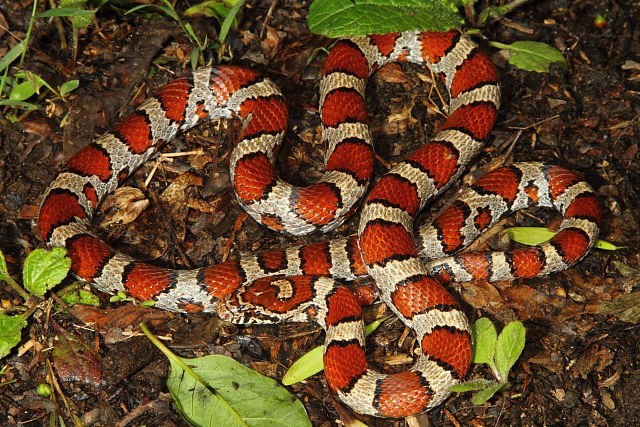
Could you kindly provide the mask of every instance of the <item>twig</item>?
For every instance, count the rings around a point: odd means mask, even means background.
[[[173,231],[172,227],[168,227],[169,236],[178,252],[184,264],[187,268],[192,268],[192,264],[183,248],[181,243]],[[165,223],[169,223],[170,219],[169,216],[164,208],[164,206],[157,193],[152,189],[148,189],[149,193],[154,201],[164,219]]]
[[[273,0],[271,5],[264,19],[264,20],[261,31],[260,30],[259,40],[261,40],[264,38],[267,26],[278,3],[278,0]]]
[[[23,298],[25,302],[29,299],[31,295],[24,289],[8,274],[4,275],[1,276],[0,279],[5,281]]]
[[[510,129],[519,130],[526,130],[536,126],[543,123],[559,118],[561,116],[558,114],[549,117],[541,120],[532,124],[523,127],[513,126],[509,127]]]

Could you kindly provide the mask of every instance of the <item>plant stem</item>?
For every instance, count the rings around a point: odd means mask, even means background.
[[[226,400],[223,396],[222,396],[198,374],[190,367],[185,363],[183,359],[177,356],[156,337],[151,332],[147,327],[144,322],[141,322],[139,326],[142,331],[149,340],[173,363],[177,364],[182,369],[191,376],[210,392],[216,396],[221,404],[226,407],[226,410],[237,418],[239,424],[248,426],[241,416]]]
[[[20,59],[20,64],[21,66],[24,62],[24,61],[28,47],[29,41],[36,15],[37,7],[37,0],[34,0],[33,5],[32,11],[28,26],[27,33],[25,37],[26,43]]]
[[[7,274],[5,276],[4,274],[0,276],[0,280],[5,280],[26,302],[30,297],[31,295],[18,284],[12,277]]]

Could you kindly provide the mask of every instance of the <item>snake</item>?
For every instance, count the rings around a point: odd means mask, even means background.
[[[446,32],[408,32],[353,37],[337,41],[325,60],[319,84],[320,117],[326,169],[319,181],[307,186],[292,185],[279,178],[275,159],[288,126],[288,107],[281,92],[272,81],[252,69],[227,64],[197,69],[164,86],[107,132],[71,157],[43,194],[38,223],[41,238],[49,247],[66,247],[74,275],[107,293],[123,292],[139,300],[153,300],[156,308],[179,312],[213,312],[223,319],[242,324],[313,321],[326,329],[324,363],[327,386],[355,412],[380,417],[404,417],[425,412],[441,404],[450,394],[449,388],[466,377],[472,360],[472,340],[468,321],[457,299],[442,285],[449,282],[511,280],[553,273],[573,266],[589,252],[598,237],[602,213],[592,187],[576,173],[559,166],[538,162],[516,163],[493,170],[463,190],[447,209],[414,231],[415,218],[425,205],[456,181],[481,150],[496,124],[500,101],[499,74],[490,59],[468,35],[454,30]],[[298,236],[333,231],[359,210],[358,235],[274,249],[191,270],[170,269],[137,260],[116,250],[98,236],[91,222],[99,203],[163,146],[179,134],[204,121],[214,119],[237,119],[243,124],[229,160],[231,184],[240,204],[253,219],[273,231]],[[391,62],[412,62],[427,68],[447,90],[446,119],[428,142],[396,164],[373,185],[375,160],[365,101],[366,82],[375,71]],[[390,374],[378,372],[367,362],[361,302],[343,282],[369,276],[375,283],[381,299],[416,336],[417,356],[412,368]],[[536,206],[556,208],[563,217],[557,234],[546,243],[505,252],[459,252],[491,226],[513,211]]]

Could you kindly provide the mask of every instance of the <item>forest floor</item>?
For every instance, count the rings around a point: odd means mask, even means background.
[[[469,393],[451,397],[444,405],[414,420],[420,425],[539,426],[640,425],[640,328],[598,311],[602,303],[631,292],[640,278],[640,155],[640,3],[636,0],[552,0],[529,3],[481,30],[484,38],[506,43],[524,40],[543,41],[560,49],[569,63],[566,70],[554,65],[548,74],[523,71],[508,64],[503,54],[480,40],[500,70],[503,98],[497,129],[465,181],[498,164],[531,160],[551,162],[576,170],[592,184],[601,200],[604,216],[601,238],[627,248],[616,251],[594,250],[574,268],[546,277],[507,283],[471,283],[454,287],[471,319],[488,316],[501,326],[514,319],[523,321],[527,329],[525,352],[511,372],[510,387],[483,406],[472,406]],[[71,408],[86,425],[131,425],[168,426],[185,424],[173,406],[165,383],[169,363],[135,327],[143,319],[184,358],[223,353],[270,377],[280,379],[292,362],[322,341],[322,331],[314,325],[228,326],[206,315],[178,315],[142,308],[129,302],[111,303],[101,294],[100,310],[84,306],[68,311],[57,311],[52,300],[41,301],[23,334],[22,344],[3,360],[0,378],[0,425],[49,424],[49,413],[57,413],[69,423],[69,411],[63,403],[38,396],[34,390],[54,371]],[[0,110],[0,246],[16,278],[25,255],[42,244],[35,223],[43,192],[69,156],[111,126],[149,94],[189,68],[191,44],[178,25],[166,18],[125,15],[105,6],[88,28],[79,31],[75,50],[70,25],[38,18],[23,68],[35,72],[55,86],[72,79],[80,79],[80,88],[63,100],[40,98],[43,108],[27,113],[4,107]],[[204,154],[176,157],[159,164],[151,160],[128,180],[127,185],[140,188],[152,203],[133,224],[102,227],[100,232],[117,248],[163,265],[180,267],[205,265],[263,249],[288,246],[293,239],[267,232],[245,217],[228,187],[227,165],[234,127],[223,121],[201,125],[162,150],[167,153],[207,150]],[[306,25],[307,1],[249,1],[239,16],[239,27],[230,32],[229,43],[234,56],[224,61],[250,66],[268,75],[283,88],[291,111],[291,129],[279,158],[283,177],[294,182],[313,182],[321,173],[323,147],[318,142],[317,81],[325,53],[316,48],[330,46],[331,40],[309,33]],[[427,69],[393,66],[378,73],[369,86],[370,121],[378,155],[388,162],[397,161],[428,139],[439,119],[431,106]],[[314,425],[327,426],[349,419],[349,413],[329,391],[322,374],[289,388],[302,400]],[[369,339],[368,351],[375,364],[401,361],[407,367],[414,344],[399,321],[390,321]],[[25,34],[32,6],[28,0],[6,0],[0,3],[0,59]],[[70,338],[90,355],[89,367],[71,366],[51,351],[63,337]],[[499,226],[559,224],[553,213],[538,210],[500,222]],[[199,37],[218,38],[214,20],[190,19]],[[3,310],[22,303],[9,287],[0,289]],[[505,247],[499,232],[477,244],[475,249]],[[359,417],[370,426],[405,425],[405,421]],[[354,233],[355,220],[322,239]],[[491,377],[486,367],[475,366],[469,377]],[[381,316],[385,309],[379,305],[366,311],[369,318]],[[608,14],[602,29],[593,24],[597,13]],[[143,182],[154,167],[159,167],[148,187]],[[377,177],[385,173],[385,162],[377,163]]]

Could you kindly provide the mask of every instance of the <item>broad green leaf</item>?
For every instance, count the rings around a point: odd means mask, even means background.
[[[490,44],[495,47],[509,50],[511,55],[509,59],[509,63],[523,70],[541,72],[548,72],[550,64],[555,63],[559,64],[562,68],[566,68],[567,64],[565,59],[561,52],[555,48],[545,43],[529,41],[518,41],[509,45],[497,42],[491,42]]]
[[[29,97],[35,93],[39,93],[39,89],[44,86],[54,93],[58,93],[51,85],[38,75],[29,71],[17,72],[14,77],[17,79],[23,79],[26,81],[14,87],[10,95],[10,99],[20,101]],[[24,90],[24,96],[19,93]],[[24,89],[19,88],[24,85],[25,85]]]
[[[315,0],[309,8],[308,21],[309,28],[312,32],[331,37],[337,37],[353,35],[381,34],[399,31],[412,30],[437,30],[442,31],[461,26],[463,21],[457,11],[457,2],[450,0],[433,1],[411,0]]]
[[[479,390],[486,388],[490,384],[496,383],[492,381],[482,378],[477,379],[463,382],[462,382],[450,387],[449,390],[453,392],[463,392]]]
[[[19,344],[21,337],[21,330],[28,325],[23,315],[19,315],[7,316],[7,315],[0,313],[0,358],[2,358],[9,354],[12,348]]]
[[[49,289],[60,283],[67,275],[71,265],[71,260],[66,255],[66,249],[62,248],[54,248],[48,251],[41,249],[37,249],[31,252],[27,257],[24,264],[23,275],[23,283],[25,288],[30,292],[41,296]]]
[[[612,300],[613,301],[604,302],[598,307],[597,311],[601,313],[613,314],[621,320],[627,322],[638,323],[640,320],[640,292],[635,292],[622,295]]]
[[[39,89],[42,85],[38,82],[28,80],[15,85],[12,89],[9,95],[9,99],[12,101],[23,101],[29,98],[35,94]]]
[[[170,357],[171,369],[167,383],[176,406],[189,423],[199,426],[311,426],[303,404],[277,382],[250,369],[230,358],[219,355],[209,355],[201,358],[189,359],[180,359],[186,364],[206,383],[207,388]]]
[[[526,329],[520,321],[513,321],[506,325],[497,338],[495,356],[495,364],[502,383],[507,381],[509,371],[520,356],[524,348]]]
[[[497,332],[492,322],[487,318],[479,318],[473,325],[471,331],[474,344],[473,351],[473,357],[472,361],[477,364],[484,363],[494,367],[494,357],[497,338]]]
[[[293,363],[282,378],[282,384],[287,385],[291,385],[299,382],[320,372],[324,369],[323,360],[323,354],[324,346],[318,346],[306,353]],[[387,316],[387,317],[379,319],[367,325],[365,329],[365,335],[367,336],[374,332],[383,322],[392,316]]]
[[[553,237],[556,233],[544,227],[514,227],[503,230],[514,241],[527,245],[536,245],[547,241]]]
[[[79,80],[75,79],[74,80],[70,80],[64,83],[60,86],[60,94],[62,97],[67,94],[71,92],[79,87]]]
[[[497,392],[503,388],[507,386],[507,384],[503,384],[498,382],[492,382],[484,389],[477,392],[479,393],[474,394],[471,400],[473,405],[481,405],[491,398]]]

